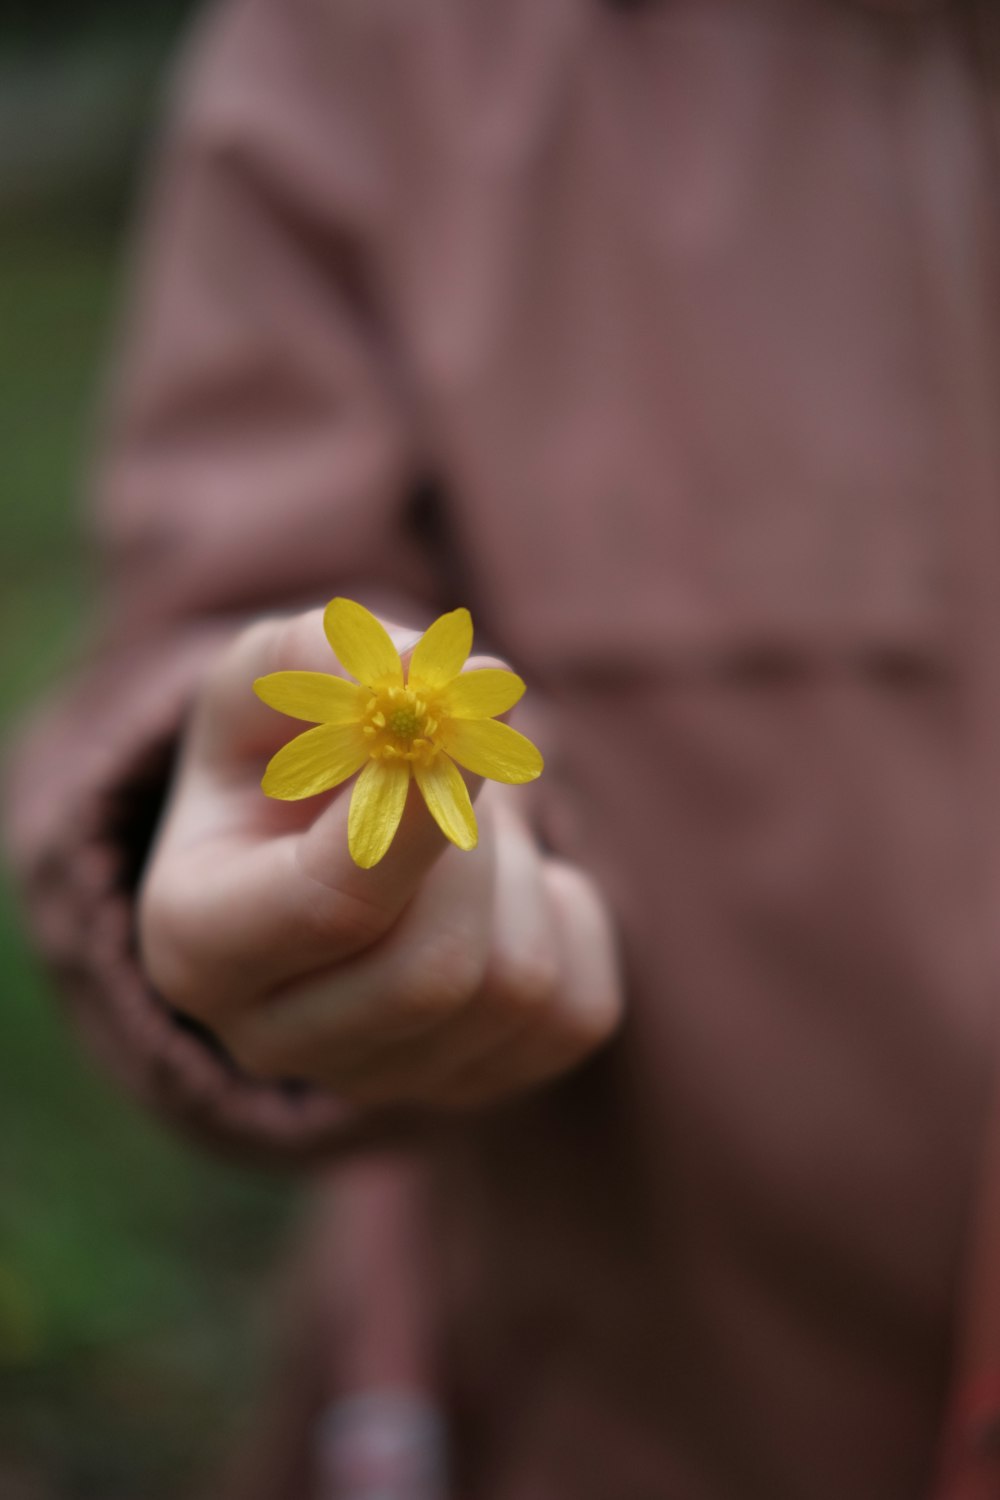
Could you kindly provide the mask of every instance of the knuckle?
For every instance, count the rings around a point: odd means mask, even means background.
[[[572,1033],[576,1038],[583,1056],[605,1044],[618,1029],[623,1015],[622,998],[617,987],[610,981],[589,994],[585,1004],[577,1004],[572,1010]]]
[[[217,934],[207,915],[197,882],[192,882],[182,869],[174,870],[168,866],[161,870],[155,867],[140,890],[137,917],[137,943],[139,960],[145,975],[159,996],[179,1011],[212,1027],[228,1000],[233,980],[224,954],[219,952]]]
[[[557,963],[553,957],[542,955],[510,954],[494,961],[490,975],[490,988],[497,994],[505,1008],[528,1015],[549,1010],[556,1002],[560,976]]]
[[[189,918],[189,902],[182,899],[167,880],[153,877],[141,888],[138,906],[138,947],[140,960],[147,978],[163,999],[185,1012],[201,1019],[206,1008],[207,997],[200,976],[204,968],[197,958]]]
[[[230,645],[228,652],[224,653],[220,660],[228,665],[232,659],[242,660],[247,657],[253,657],[259,652],[268,648],[275,635],[275,622],[273,618],[262,617],[252,621],[241,628]]]
[[[440,935],[421,949],[399,974],[394,989],[392,1011],[401,1020],[422,1023],[445,1019],[462,1009],[479,987],[482,977],[481,966],[468,943],[458,935]]]
[[[271,646],[275,669],[301,665],[303,658],[310,659],[315,655],[317,640],[323,642],[322,620],[324,612],[322,608],[315,608],[307,611],[271,618],[269,624],[272,640]],[[326,662],[328,653],[321,644],[322,659]]]
[[[273,622],[262,618],[242,627],[227,644],[220,649],[206,668],[202,684],[202,700],[210,700],[231,690],[234,675],[242,676],[242,664],[258,661],[266,655],[270,639],[273,635]]]
[[[305,877],[303,885],[303,915],[310,928],[325,945],[333,945],[347,954],[364,950],[384,936],[391,924],[393,915],[384,905],[342,885],[320,879],[312,870],[306,849],[297,844],[291,852],[299,874]]]
[[[289,621],[277,616],[263,616],[243,626],[220,648],[206,665],[196,700],[193,724],[197,739],[209,744],[233,722],[240,722],[251,700],[248,695],[249,681],[256,677],[266,675],[282,666],[282,645]]]
[[[459,1008],[461,1001],[457,986],[450,978],[444,979],[419,969],[399,980],[392,995],[390,1009],[392,1020],[404,1028],[413,1025],[418,1027],[448,1018]]]

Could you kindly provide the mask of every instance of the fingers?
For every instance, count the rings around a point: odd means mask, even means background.
[[[498,815],[504,826],[498,832],[488,944],[429,1027],[402,1035],[391,1025],[373,1038],[364,1028],[364,1014],[359,1012],[360,1035],[348,1038],[341,1031],[336,1044],[315,1047],[313,1061],[340,1092],[348,1092],[356,1102],[366,1104],[423,1102],[441,1106],[455,1077],[507,1047],[535,1024],[558,983],[557,957],[547,905],[541,860],[529,833],[507,813]],[[496,813],[496,802],[491,798],[491,812]]]
[[[139,898],[139,931],[144,964],[158,990],[179,1009],[216,1028],[233,1013],[256,1009],[266,996],[319,971],[336,970],[384,939],[393,954],[402,938],[392,930],[406,908],[420,896],[419,911],[431,903],[438,886],[422,889],[438,860],[446,856],[448,889],[454,884],[456,908],[489,903],[481,888],[492,878],[492,856],[488,841],[469,853],[449,847],[412,785],[400,829],[385,858],[372,870],[360,870],[350,858],[347,840],[348,797],[336,798],[308,831],[265,840],[220,840],[173,850],[152,863]],[[348,993],[352,971],[345,970],[341,977]],[[449,943],[447,922],[440,942]]]
[[[223,1037],[247,1070],[262,1077],[309,1077],[362,1106],[422,1104],[441,1111],[491,1104],[572,1068],[610,1036],[622,1016],[621,988],[611,927],[599,895],[588,880],[572,868],[543,861],[525,831],[510,823],[500,828],[491,868],[492,902],[486,903],[485,869],[469,870],[463,854],[443,859],[389,941],[341,973],[299,985],[276,996],[263,1008],[237,1017]]]
[[[613,1036],[624,1015],[624,993],[611,920],[596,887],[579,869],[560,862],[546,861],[544,870],[558,983],[539,1006],[532,1023],[523,1027],[512,1039],[478,1062],[459,1070],[443,1089],[441,1107],[462,1110],[498,1103],[515,1093],[544,1084],[579,1065]]]
[[[399,1043],[409,1051],[418,1039],[458,1012],[480,988],[489,957],[495,864],[492,838],[486,836],[474,852],[449,849],[429,873],[409,907],[383,941],[358,958],[328,972],[279,989],[265,1003],[239,1012],[218,1027],[223,1040],[246,1070],[258,1076],[311,1078],[336,1088],[359,1071],[377,1071],[377,1056]]]

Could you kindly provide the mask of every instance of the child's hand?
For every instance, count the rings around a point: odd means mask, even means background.
[[[609,1037],[621,1017],[622,998],[610,923],[598,892],[579,870],[541,855],[517,811],[519,793],[489,784],[479,799],[480,846],[468,853],[448,845],[413,791],[393,847],[374,870],[358,869],[347,852],[347,797],[342,791],[295,804],[272,801],[259,789],[262,766],[296,728],[256,699],[250,687],[258,676],[284,669],[332,669],[318,611],[289,620],[264,620],[245,631],[221,659],[205,685],[187,734],[176,784],[140,896],[140,942],[148,976],[166,1001],[210,1027],[246,1071],[259,1078],[307,1078],[362,1106],[421,1104],[447,1110],[493,1102],[567,1070]],[[416,640],[389,626],[401,651]]]

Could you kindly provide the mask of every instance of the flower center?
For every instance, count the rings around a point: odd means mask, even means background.
[[[379,689],[368,702],[363,719],[363,732],[369,742],[371,757],[383,760],[429,761],[437,751],[433,737],[439,726],[427,703],[408,688]]]
[[[397,738],[412,740],[419,732],[422,722],[417,713],[409,709],[398,709],[388,716],[388,728]]]

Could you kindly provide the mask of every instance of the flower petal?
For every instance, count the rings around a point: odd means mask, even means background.
[[[473,630],[471,617],[467,609],[459,608],[438,618],[431,625],[418,642],[411,657],[408,676],[408,685],[415,690],[439,688],[460,672],[471,651]]]
[[[325,723],[344,724],[361,721],[369,695],[368,690],[337,676],[312,671],[281,671],[256,679],[253,685],[254,691],[263,702],[287,715],[317,724]]]
[[[343,598],[334,598],[326,607],[324,614],[324,628],[328,641],[341,664],[349,674],[368,687],[403,686],[402,668],[399,653],[381,622],[359,603]]]
[[[371,868],[380,861],[388,849],[397,830],[405,805],[410,779],[410,767],[407,761],[380,761],[372,760],[359,777],[352,793],[348,821],[348,839],[351,856],[361,868]]]
[[[543,769],[542,756],[530,740],[505,724],[493,719],[467,720],[443,720],[436,737],[438,742],[460,765],[477,774],[502,782],[517,784],[535,779]]]
[[[489,718],[507,711],[517,703],[525,691],[525,683],[513,672],[501,669],[486,668],[462,673],[454,678],[442,691],[439,701],[442,713],[450,718],[465,719]]]
[[[358,724],[322,724],[301,734],[287,744],[270,760],[262,780],[262,789],[267,795],[284,800],[297,800],[330,790],[356,772],[369,756],[368,744]]]
[[[428,766],[416,761],[413,773],[429,810],[446,837],[463,850],[471,850],[478,842],[477,822],[467,787],[457,767],[447,755],[439,753]]]

